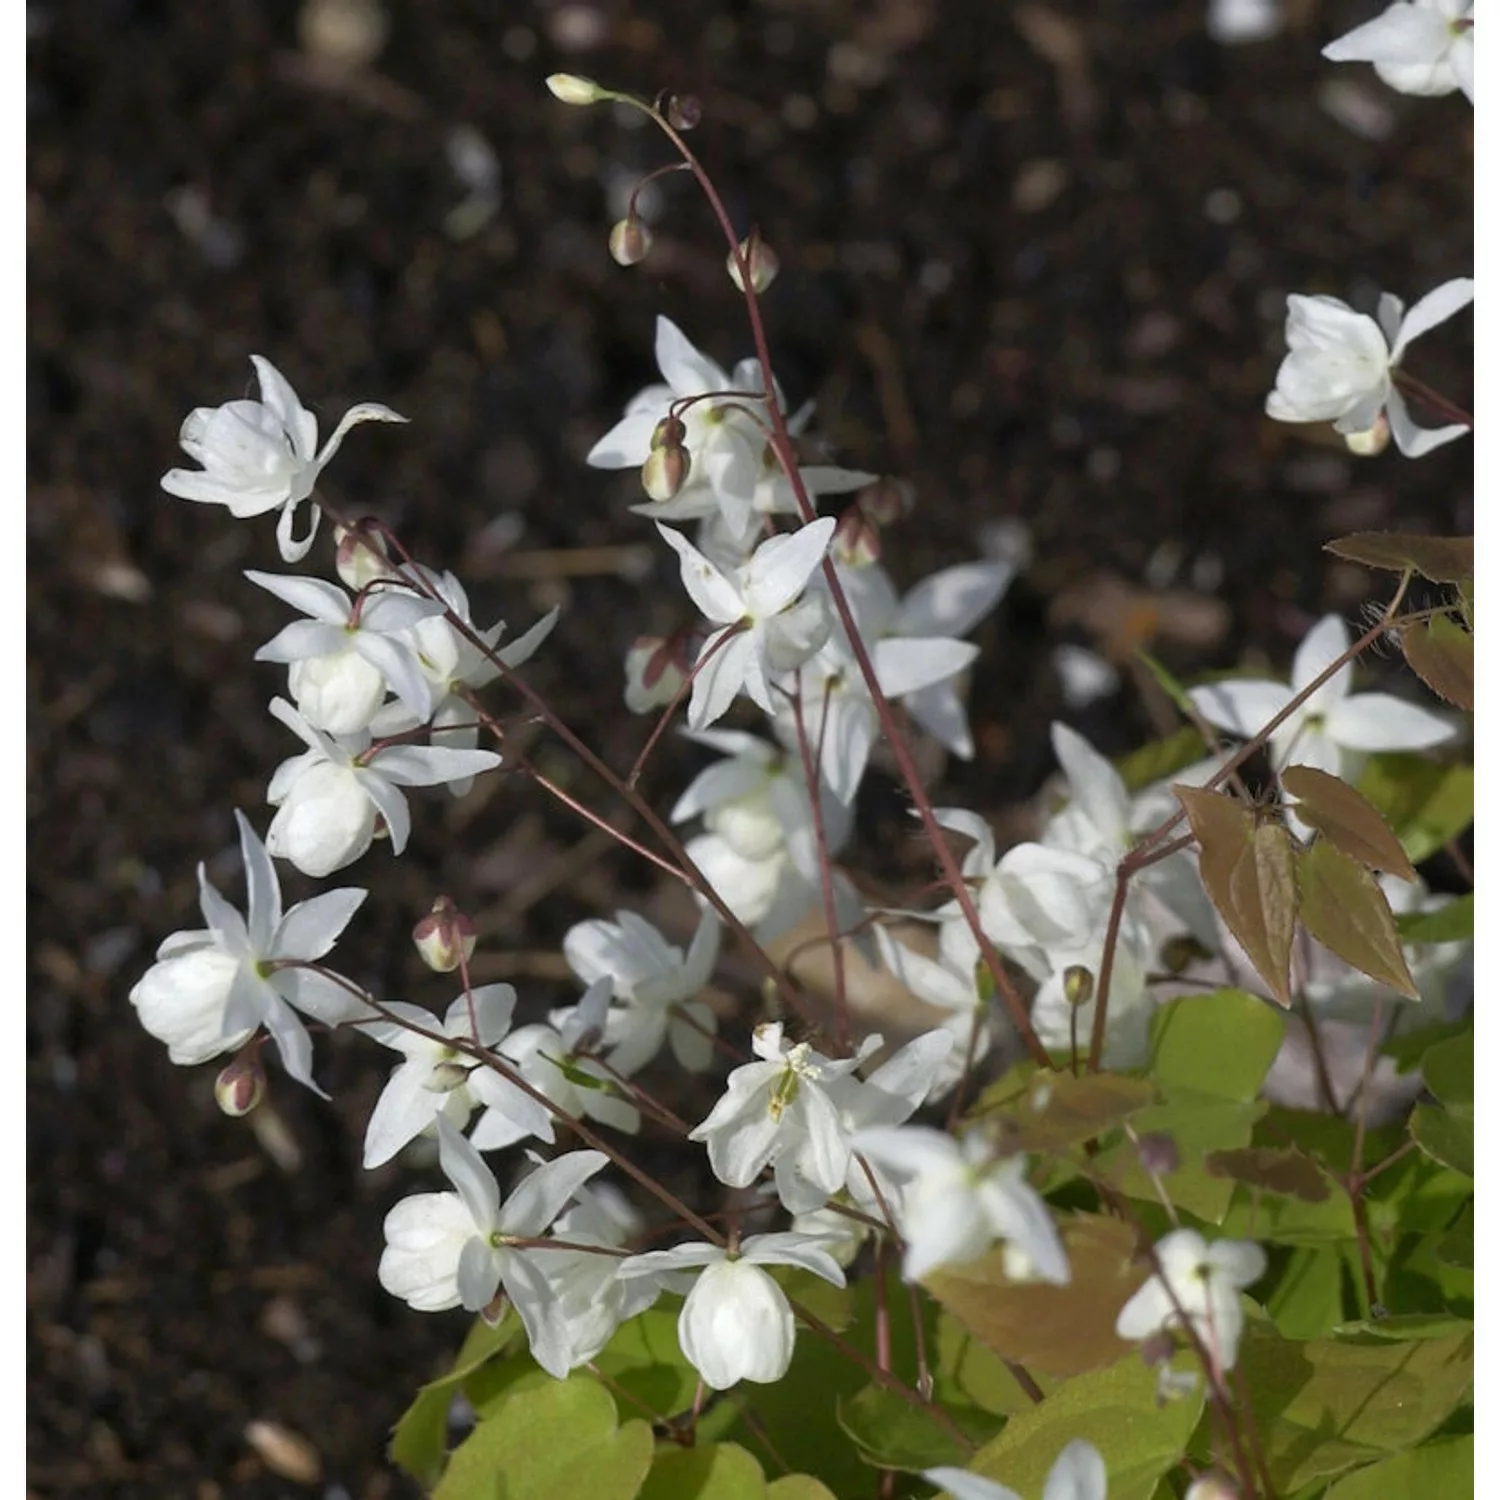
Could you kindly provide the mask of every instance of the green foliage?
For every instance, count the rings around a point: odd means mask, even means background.
[[[756,1459],[736,1444],[708,1443],[689,1448],[665,1449],[659,1453],[639,1494],[641,1500],[764,1500],[766,1493],[765,1477]]]
[[[1201,1384],[1198,1394],[1160,1404],[1157,1399],[1156,1375],[1134,1354],[1113,1365],[1069,1380],[1040,1403],[1013,1415],[999,1435],[972,1458],[969,1469],[1008,1485],[1029,1500],[1040,1495],[1045,1479],[1063,1446],[1074,1437],[1093,1442],[1106,1462],[1109,1500],[1152,1500],[1163,1475],[1179,1462],[1204,1405]]]
[[[596,1380],[578,1374],[565,1381],[546,1380],[544,1385],[510,1395],[494,1414],[482,1420],[452,1456],[433,1500],[572,1500],[587,1495],[592,1500],[634,1500],[652,1464],[654,1444],[649,1424],[634,1419],[619,1427],[614,1400]]]
[[[1471,941],[1474,935],[1474,895],[1470,893],[1459,897],[1430,912],[1415,912],[1398,915],[1396,919],[1397,930],[1403,942],[1408,944]]]
[[[1473,824],[1474,767],[1463,764],[1442,764],[1413,753],[1390,753],[1372,756],[1357,784],[1360,791],[1380,812],[1400,840],[1413,864],[1418,866]]]
[[[1066,1072],[1040,1072],[1028,1063],[1011,1071],[980,1094],[969,1114],[970,1119],[982,1119],[998,1132],[998,1139],[1005,1149],[1036,1153],[1055,1151],[1093,1139],[1124,1123],[1156,1099],[1156,1092],[1149,1080],[1108,1073],[1074,1075]]]
[[[939,1465],[964,1465],[972,1448],[993,1436],[1001,1425],[991,1413],[945,1401],[942,1408],[948,1419],[946,1423],[929,1408],[918,1407],[878,1384],[871,1384],[851,1398],[838,1401],[838,1423],[867,1461],[880,1467],[916,1472]]]
[[[1418,1500],[1457,1499],[1474,1494],[1475,1460],[1474,1439],[1471,1435],[1436,1441],[1358,1470],[1337,1482],[1327,1491],[1327,1500]]]
[[[1194,727],[1185,726],[1165,738],[1151,742],[1115,761],[1115,767],[1129,792],[1137,793],[1168,778],[1203,758],[1204,750],[1202,737]]]

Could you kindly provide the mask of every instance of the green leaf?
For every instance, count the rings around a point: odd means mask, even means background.
[[[1474,1494],[1475,1466],[1474,1439],[1471,1435],[1437,1440],[1362,1469],[1336,1482],[1327,1493],[1328,1500],[1455,1500]]]
[[[1125,1221],[1100,1215],[1074,1215],[1058,1223],[1072,1274],[1066,1287],[1037,1282],[1016,1283],[1005,1276],[1003,1249],[998,1247],[972,1263],[947,1267],[930,1274],[924,1284],[967,1330],[998,1355],[1037,1372],[1062,1378],[1115,1363],[1129,1347],[1113,1330],[1120,1310],[1147,1277],[1146,1268],[1135,1263],[1136,1233]]]
[[[1472,941],[1474,934],[1474,898],[1471,892],[1457,897],[1430,911],[1399,914],[1396,918],[1397,931],[1404,944]]]
[[[805,1474],[790,1474],[782,1477],[769,1485],[767,1491],[767,1500],[838,1500],[834,1493],[813,1476]]]
[[[1203,738],[1194,727],[1185,726],[1166,738],[1151,742],[1113,762],[1128,792],[1134,794],[1165,780],[1203,758],[1204,752]]]
[[[1475,1073],[1474,1032],[1471,1023],[1462,1033],[1430,1048],[1423,1057],[1421,1067],[1425,1083],[1434,1096],[1452,1112],[1472,1114],[1474,1103]]]
[[[1474,1177],[1474,1124],[1472,1117],[1464,1118],[1432,1105],[1420,1104],[1413,1111],[1408,1124],[1411,1137],[1421,1151],[1435,1161],[1467,1177]]]
[[[599,1370],[653,1412],[668,1418],[690,1409],[700,1378],[681,1350],[677,1330],[680,1303],[674,1298],[661,1302],[623,1324],[594,1361]]]
[[[1349,965],[1416,1001],[1421,999],[1406,963],[1389,903],[1370,870],[1320,837],[1309,847],[1299,847],[1295,861],[1299,917],[1310,935]]]
[[[1434,582],[1462,584],[1474,576],[1474,538],[1424,535],[1374,531],[1355,533],[1325,544],[1325,550],[1348,560],[1381,570],[1400,573],[1413,571]]]
[[[1281,786],[1295,798],[1298,816],[1342,852],[1370,868],[1413,882],[1417,876],[1402,846],[1377,809],[1350,784],[1317,768],[1294,764],[1280,772]]]
[[[1415,865],[1420,864],[1468,828],[1473,821],[1474,767],[1463,764],[1442,765],[1413,753],[1392,753],[1372,756],[1359,780],[1359,789],[1384,816]]]
[[[394,1428],[388,1449],[390,1459],[422,1485],[429,1488],[439,1478],[446,1455],[448,1415],[454,1395],[477,1370],[500,1353],[515,1337],[520,1327],[512,1309],[508,1308],[498,1324],[492,1326],[476,1318],[448,1374],[423,1386]]]
[[[1289,967],[1298,904],[1293,865],[1293,840],[1283,825],[1260,822],[1254,812],[1226,794],[1178,784],[1172,790],[1184,808],[1199,848],[1199,870],[1206,892],[1256,970],[1282,1007],[1290,1007]]]
[[[1149,1074],[1169,1099],[1182,1090],[1189,1096],[1210,1095],[1224,1100],[1253,1101],[1282,1044],[1285,1028],[1282,1016],[1263,1000],[1244,991],[1228,988],[1175,1000],[1159,1008],[1153,1016]]]
[[[932,1350],[935,1398],[945,1404],[969,1405],[994,1414],[1008,1416],[1033,1404],[1031,1396],[1025,1391],[1002,1359],[971,1334],[949,1310],[939,1310]],[[1045,1393],[1056,1385],[1054,1378],[1039,1370],[1028,1370],[1032,1379]]]
[[[1344,1278],[1342,1258],[1336,1249],[1318,1246],[1299,1248],[1292,1253],[1265,1304],[1279,1331],[1286,1338],[1299,1341],[1325,1336],[1344,1320]]]
[[[651,1466],[654,1444],[649,1424],[633,1420],[618,1428],[615,1404],[607,1391],[593,1378],[579,1375],[510,1397],[494,1416],[482,1421],[452,1456],[433,1500],[578,1500],[634,1500]]]
[[[1013,1071],[981,1093],[968,1116],[983,1119],[998,1126],[1001,1147],[1031,1153],[1054,1151],[1098,1137],[1124,1122],[1156,1099],[1156,1090],[1149,1080],[1108,1073],[1074,1075],[1067,1072],[1037,1072],[1028,1069],[1023,1077]]]
[[[709,1443],[689,1449],[669,1448],[659,1453],[639,1494],[639,1500],[766,1500],[766,1483],[761,1467],[754,1457],[737,1445]]]
[[[1160,1480],[1182,1457],[1203,1407],[1202,1391],[1180,1400],[1158,1404],[1155,1374],[1134,1354],[1114,1365],[1067,1381],[1041,1403],[1014,1415],[996,1438],[979,1451],[967,1465],[972,1471],[1008,1485],[1026,1497],[1040,1496],[1047,1476],[1065,1444],[1076,1437],[1089,1441],[1102,1453],[1108,1474],[1109,1500],[1152,1500]]]
[[[968,1440],[962,1441],[937,1420],[931,1411],[916,1408],[891,1391],[872,1383],[851,1398],[838,1401],[838,1423],[867,1461],[879,1467],[918,1473],[929,1467],[944,1465],[964,1466],[973,1448],[993,1436],[1000,1424],[994,1415],[974,1408],[944,1406],[944,1410]]]
[[[1473,1379],[1473,1340],[1471,1332],[1419,1340],[1384,1340],[1366,1335],[1294,1343],[1283,1338],[1264,1322],[1250,1323],[1239,1360],[1276,1493],[1285,1493],[1419,1444],[1469,1395]]]
[[[1445,614],[1403,627],[1400,639],[1408,664],[1437,695],[1461,709],[1472,712],[1474,708],[1474,637]]]
[[[1436,1245],[1435,1252],[1438,1259],[1453,1267],[1472,1270],[1474,1266],[1474,1205],[1470,1203],[1465,1206],[1462,1216],[1442,1237]]]

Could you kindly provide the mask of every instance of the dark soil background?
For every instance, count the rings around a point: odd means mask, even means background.
[[[972,555],[997,521],[1025,523],[1036,558],[985,630],[973,701],[980,757],[948,771],[944,790],[1000,818],[1049,771],[1045,726],[1063,707],[1050,647],[1064,640],[1119,654],[1144,641],[1184,672],[1258,653],[1277,665],[1323,609],[1357,613],[1376,584],[1319,552],[1328,538],[1360,527],[1469,528],[1472,490],[1467,442],[1420,461],[1351,459],[1336,443],[1265,420],[1288,291],[1327,291],[1370,308],[1380,286],[1414,297],[1471,267],[1471,112],[1461,98],[1407,100],[1317,51],[1371,8],[1303,0],[1289,35],[1234,51],[1210,43],[1194,0],[861,0],[560,5],[388,0],[385,44],[367,65],[339,68],[290,0],[41,0],[29,6],[30,543],[29,1464],[35,1496],[392,1496],[410,1493],[381,1450],[406,1397],[458,1345],[463,1318],[415,1315],[377,1287],[381,1215],[431,1174],[359,1169],[360,1134],[388,1061],[367,1045],[319,1044],[332,1107],[278,1078],[258,1129],[216,1113],[211,1069],[177,1070],[137,1024],[125,996],[166,933],[196,925],[196,862],[240,900],[231,808],[266,826],[266,777],[295,746],[264,710],[282,675],[249,659],[288,616],[239,574],[278,566],[271,525],[168,499],[157,489],[185,412],[252,392],[248,354],[271,357],[329,429],[351,401],[384,400],[412,425],[356,431],[325,478],[334,500],[388,518],[420,557],[460,571],[484,621],[566,609],[533,679],[623,767],[646,731],[620,708],[622,644],[683,614],[674,565],[652,544],[645,588],[628,580],[649,530],[629,513],[634,477],[587,471],[581,457],[652,371],[652,322],[662,312],[725,362],[749,349],[714,227],[685,177],[661,183],[654,253],[630,273],[607,258],[605,236],[632,179],[668,159],[660,142],[619,115],[554,103],[541,79],[565,67],[625,88],[698,93],[706,120],[693,139],[744,227],[757,220],[785,267],[766,302],[780,378],[843,462],[905,475],[919,500],[889,544],[902,581]],[[681,925],[685,909],[642,887],[642,873],[512,784],[459,803],[418,794],[417,833],[399,864],[381,846],[342,878],[375,891],[338,956],[376,990],[446,1006],[453,987],[421,971],[405,934],[440,889],[480,915],[489,977],[516,976],[532,1009],[558,997],[556,942],[568,922],[638,900]],[[875,780],[863,847],[871,863],[921,872],[897,797]],[[1415,372],[1463,404],[1469,395],[1467,316],[1417,346]],[[1112,752],[1151,732],[1152,708],[1127,675],[1126,689],[1074,721]],[[454,168],[480,139],[499,162],[499,200],[487,218]],[[666,799],[696,762],[673,745],[655,771]],[[1360,111],[1384,140],[1341,122]]]

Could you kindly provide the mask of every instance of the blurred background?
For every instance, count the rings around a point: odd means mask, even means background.
[[[1329,292],[1368,310],[1383,287],[1410,300],[1471,267],[1472,113],[1463,99],[1409,100],[1317,49],[1372,12],[1364,3],[1253,5],[1263,37],[1229,46],[1197,0],[595,0],[217,0],[35,0],[27,8],[29,65],[29,1461],[33,1495],[386,1497],[414,1493],[382,1458],[389,1424],[461,1340],[463,1317],[415,1315],[377,1287],[381,1216],[400,1195],[432,1184],[407,1163],[362,1173],[359,1140],[389,1059],[344,1038],[318,1047],[331,1106],[273,1076],[272,1104],[250,1123],[218,1115],[210,1068],[174,1069],[125,999],[167,933],[196,925],[196,863],[241,900],[232,808],[266,828],[265,781],[295,746],[264,709],[284,675],[249,658],[288,616],[240,573],[279,566],[270,519],[242,524],[159,491],[187,410],[254,393],[248,354],[270,357],[328,429],[354,400],[388,402],[412,425],[360,428],[324,480],[331,498],[390,521],[420,558],[460,573],[481,623],[565,611],[532,676],[561,712],[624,766],[646,734],[620,704],[624,645],[685,617],[675,566],[627,506],[640,498],[635,475],[588,471],[582,456],[654,372],[651,335],[659,313],[725,364],[750,352],[718,233],[686,177],[668,176],[646,194],[657,245],[631,272],[609,260],[605,237],[636,180],[670,158],[630,113],[561,106],[541,81],[564,68],[627,90],[693,92],[705,114],[693,139],[743,230],[757,222],[784,267],[765,302],[778,375],[794,405],[809,398],[829,457],[910,480],[916,505],[886,539],[899,583],[980,554],[1025,564],[981,640],[970,708],[980,753],[967,765],[930,763],[943,791],[1012,828],[1050,768],[1047,723],[1063,716],[1113,754],[1165,727],[1130,655],[1143,644],[1183,674],[1252,660],[1276,670],[1321,612],[1358,613],[1380,584],[1319,548],[1356,528],[1472,529],[1471,448],[1461,441],[1421,461],[1352,458],[1330,434],[1276,426],[1261,414],[1281,353],[1287,292]],[[555,946],[569,922],[639,904],[681,938],[691,910],[586,830],[494,777],[471,799],[423,798],[404,859],[379,846],[342,879],[374,889],[341,954],[345,970],[382,993],[445,1007],[454,987],[420,969],[406,934],[440,890],[480,917],[486,977],[515,979],[530,1017],[569,993]],[[919,879],[925,866],[892,782],[876,775],[862,803],[861,846],[872,867]],[[1462,405],[1470,400],[1466,315],[1419,344],[1412,370]],[[647,781],[670,800],[702,757],[669,741]]]

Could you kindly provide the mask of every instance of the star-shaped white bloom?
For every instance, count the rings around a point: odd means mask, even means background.
[[[316,729],[286,701],[278,698],[271,702],[270,712],[302,739],[309,749],[283,762],[272,776],[267,800],[279,809],[268,832],[267,847],[311,876],[323,876],[355,860],[367,850],[374,837],[377,815],[384,820],[394,853],[401,854],[410,833],[410,812],[400,787],[438,785],[498,766],[502,758],[492,751],[398,744],[374,747],[369,732],[333,737]]]
[[[420,1035],[398,1022],[403,1019],[456,1040],[471,1040],[493,1049],[509,1029],[516,1000],[516,990],[506,983],[477,987],[470,995],[459,995],[441,1022],[424,1008],[400,1002],[386,1002],[383,1010],[400,1019],[366,1022],[359,1028],[378,1042],[403,1054],[405,1060],[392,1072],[371,1115],[365,1136],[363,1165],[369,1170],[386,1163],[419,1134],[433,1129],[440,1113],[460,1129],[466,1124],[475,1102],[468,1088],[469,1075],[481,1062],[445,1043]]]
[[[1289,295],[1285,336],[1289,352],[1277,372],[1276,386],[1266,401],[1266,413],[1276,420],[1299,423],[1331,421],[1338,432],[1348,435],[1364,434],[1374,427],[1384,410],[1399,451],[1414,458],[1470,432],[1462,422],[1431,430],[1416,425],[1392,376],[1411,341],[1454,315],[1473,300],[1474,281],[1461,277],[1437,287],[1406,312],[1400,299],[1389,293],[1381,294],[1377,319],[1357,312],[1333,296]]]
[[[992,995],[976,938],[961,914],[939,923],[939,952],[933,957],[893,938],[882,925],[875,929],[878,950],[885,966],[912,995],[941,1013],[941,1030],[952,1039],[951,1048],[936,1072],[931,1087],[934,1098],[954,1088],[966,1068],[985,1058],[993,1042],[987,1022]]]
[[[274,575],[250,570],[244,576],[309,617],[290,624],[257,651],[254,659],[289,664],[289,688],[304,719],[328,734],[351,734],[368,727],[389,691],[394,692],[418,724],[427,721],[433,710],[432,692],[411,644],[401,636],[423,619],[442,612],[442,605],[399,589],[376,587],[360,599],[357,616],[351,599],[337,585],[318,579]]]
[[[834,1060],[814,1051],[808,1043],[787,1044],[781,1023],[768,1023],[757,1027],[751,1044],[759,1062],[744,1065],[730,1072],[725,1092],[706,1119],[688,1137],[706,1143],[714,1174],[729,1187],[749,1187],[767,1165],[774,1165],[776,1186],[784,1205],[793,1213],[809,1212],[844,1185],[849,1165],[849,1143],[838,1108],[828,1090],[833,1081],[850,1072],[882,1042],[878,1036],[867,1039],[856,1057]]]
[[[275,1042],[289,1075],[321,1094],[311,1077],[312,1043],[296,1009],[330,1026],[370,1014],[355,990],[307,968],[278,965],[316,962],[327,954],[367,893],[350,887],[326,892],[283,912],[278,878],[266,848],[242,814],[236,813],[248,893],[244,917],[217,892],[199,865],[200,903],[207,929],[175,933],[161,944],[154,964],[128,995],[147,1031],[167,1044],[172,1062],[191,1065],[240,1047],[263,1025]]]
[[[1092,1444],[1082,1439],[1073,1439],[1063,1447],[1046,1481],[1040,1500],[1107,1500],[1107,1472],[1102,1456]],[[924,1478],[942,1487],[954,1500],[1022,1500],[1017,1493],[1005,1485],[965,1470],[944,1466],[924,1471]]]
[[[317,420],[303,407],[289,383],[269,361],[258,355],[250,357],[259,381],[261,400],[236,400],[215,408],[197,408],[184,420],[178,441],[187,455],[202,466],[200,470],[172,469],[162,478],[162,488],[176,497],[225,506],[235,518],[249,518],[280,507],[277,534],[282,559],[295,563],[306,555],[316,534],[321,512],[314,502],[309,532],[301,540],[292,535],[296,508],[310,497],[320,475],[352,427],[364,421],[405,422],[404,418],[379,403],[361,403],[348,410],[322,449],[317,449]]]
[[[1063,1286],[1071,1279],[1066,1253],[1046,1204],[1025,1180],[1026,1161],[1020,1157],[998,1158],[980,1131],[971,1131],[960,1140],[926,1127],[903,1126],[867,1129],[854,1136],[853,1148],[876,1165],[887,1168],[903,1186],[896,1218],[907,1247],[903,1263],[903,1279],[915,1282],[943,1265],[966,1263],[984,1254],[996,1240],[1003,1240],[1015,1266],[1033,1277]]]
[[[1126,1340],[1141,1341],[1189,1321],[1221,1371],[1233,1368],[1244,1323],[1239,1290],[1253,1284],[1266,1272],[1266,1254],[1253,1242],[1222,1240],[1210,1246],[1197,1231],[1180,1228],[1166,1235],[1154,1248],[1159,1269],[1123,1307],[1117,1319],[1116,1334]]]
[[[794,1348],[796,1324],[784,1292],[762,1268],[766,1265],[798,1266],[837,1286],[845,1285],[843,1272],[819,1239],[792,1232],[748,1237],[733,1256],[721,1247],[700,1241],[638,1256],[624,1263],[619,1273],[623,1278],[646,1277],[703,1267],[680,1312],[678,1330],[681,1350],[710,1388],[724,1391],[742,1380],[773,1384],[787,1373]]]
[[[1278,771],[1292,764],[1306,765],[1346,779],[1357,773],[1358,757],[1368,753],[1428,749],[1454,738],[1455,727],[1435,713],[1387,693],[1351,693],[1353,664],[1348,662],[1289,716],[1270,738],[1271,760]],[[1189,690],[1194,708],[1212,725],[1242,738],[1252,738],[1310,684],[1347,651],[1351,638],[1341,617],[1329,614],[1316,623],[1295,651],[1290,686],[1268,681],[1224,681]]]
[[[393,1206],[384,1223],[386,1246],[377,1270],[381,1286],[419,1311],[438,1311],[460,1306],[474,1313],[489,1308],[502,1287],[522,1320],[536,1362],[559,1379],[568,1371],[566,1329],[561,1326],[558,1296],[549,1278],[546,1249],[516,1248],[514,1241],[540,1238],[584,1182],[607,1165],[603,1152],[572,1151],[537,1168],[502,1203],[497,1182],[474,1146],[441,1114],[436,1124],[441,1168],[455,1191],[412,1195]]]
[[[1473,0],[1398,0],[1377,17],[1325,46],[1322,55],[1332,61],[1361,61],[1373,63],[1378,76],[1393,89],[1410,95],[1437,96],[1461,89],[1472,105],[1474,98]]]
[[[589,984],[610,978],[618,1005],[606,1014],[603,1039],[611,1068],[629,1076],[651,1061],[668,1039],[678,1061],[690,1071],[703,1072],[711,1066],[717,1019],[712,1009],[698,998],[707,984],[717,960],[720,940],[720,919],[710,910],[705,910],[687,953],[667,942],[655,927],[633,913],[621,911],[613,923],[593,919],[576,925],[565,934],[563,952],[575,974]]]
[[[682,581],[692,600],[716,628],[700,649],[688,714],[690,726],[701,730],[720,718],[741,690],[770,716],[777,712],[770,685],[773,678],[799,667],[828,639],[831,623],[822,596],[803,592],[826,552],[836,524],[832,518],[822,518],[791,532],[769,537],[732,576],[720,570],[679,532],[658,524],[657,530],[679,556]]]

